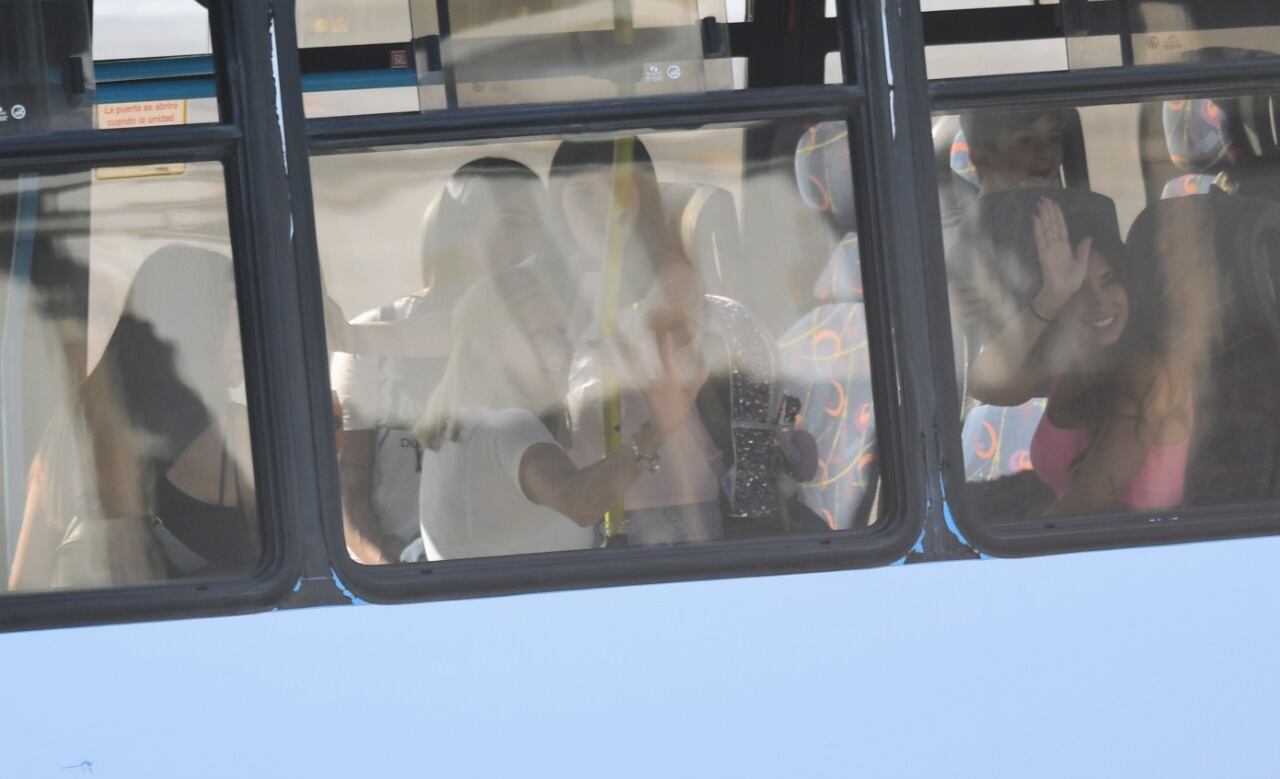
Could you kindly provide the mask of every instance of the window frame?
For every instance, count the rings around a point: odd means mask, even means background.
[[[295,404],[306,394],[302,381],[298,319],[298,279],[291,258],[289,194],[276,106],[278,85],[273,74],[272,8],[254,0],[221,0],[209,6],[218,88],[220,123],[125,130],[80,130],[16,137],[0,141],[0,173],[86,170],[103,165],[161,162],[219,162],[223,168],[241,331],[259,517],[264,529],[263,558],[255,574],[243,578],[209,582],[169,582],[105,589],[7,593],[0,598],[0,631],[256,612],[272,607],[297,588],[304,552],[300,537],[305,518],[318,514],[314,449],[309,432],[298,425],[299,418],[316,414],[316,409]]]
[[[1280,534],[1280,500],[1262,503],[1191,507],[1123,514],[1111,513],[1015,520],[998,527],[984,523],[966,505],[960,393],[950,376],[955,376],[949,316],[939,317],[932,324],[938,348],[935,377],[943,410],[939,447],[944,453],[942,475],[956,528],[979,552],[1002,557],[1018,557],[1187,542]],[[1226,97],[1280,91],[1280,59],[1279,55],[1265,58],[1194,63],[1132,65],[1061,71],[934,79],[927,86],[929,116],[977,109],[1074,108],[1104,105],[1122,105],[1177,98]],[[927,272],[935,288],[941,287],[946,308],[946,272],[939,219],[934,220],[938,249]],[[932,187],[919,191],[921,208],[930,199],[936,211],[939,182],[934,174]]]
[[[869,567],[902,560],[917,541],[928,514],[942,522],[940,486],[928,465],[934,454],[923,433],[935,407],[926,361],[912,358],[927,353],[927,333],[913,314],[917,292],[904,281],[920,277],[918,230],[895,221],[877,190],[889,191],[901,203],[910,191],[891,181],[911,160],[901,149],[904,137],[892,131],[909,117],[904,101],[890,105],[888,68],[886,44],[903,33],[897,15],[881,16],[878,0],[844,0],[837,20],[844,51],[845,85],[770,87],[706,94],[453,109],[417,113],[304,119],[291,2],[283,2],[281,82],[294,200],[308,205],[295,221],[300,264],[307,270],[306,353],[310,377],[327,388],[329,354],[319,312],[320,266],[311,197],[309,157],[370,148],[597,132],[727,125],[770,119],[843,119],[848,122],[863,264],[877,431],[886,509],[880,529],[865,533],[736,540],[685,548],[630,548],[380,566],[362,566],[348,557],[343,533],[336,456],[331,443],[321,443],[324,539],[336,578],[360,599],[377,602],[410,602],[630,584]],[[900,259],[893,268],[883,260],[890,250]]]

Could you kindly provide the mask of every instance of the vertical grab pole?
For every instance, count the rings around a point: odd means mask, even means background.
[[[4,532],[0,536],[0,569],[7,581],[10,552],[15,548],[25,506],[26,461],[23,398],[23,361],[27,319],[31,292],[30,285],[38,211],[40,176],[35,173],[23,173],[18,178],[18,192],[11,267],[0,334],[0,454],[3,458],[3,482]]]
[[[601,341],[606,343],[618,332],[622,268],[629,227],[627,223],[631,205],[634,150],[635,139],[629,136],[615,140],[612,176],[612,189],[600,290],[599,325]],[[602,405],[604,452],[606,457],[622,447],[620,390],[617,376],[605,373],[602,383]],[[625,506],[622,498],[604,514],[604,532],[606,545],[626,543],[623,528]]]

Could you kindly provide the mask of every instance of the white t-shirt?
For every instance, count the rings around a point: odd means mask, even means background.
[[[343,407],[343,430],[372,430],[376,434],[371,488],[373,509],[383,532],[405,547],[419,537],[418,509],[419,445],[412,429],[425,409],[426,401],[442,377],[448,355],[435,358],[391,357],[337,353],[331,363],[331,383]],[[445,301],[427,292],[400,298],[393,304],[368,311],[353,320],[356,324],[422,319],[428,327],[428,315],[438,313]]]
[[[445,442],[439,451],[423,450],[420,495],[421,528],[429,560],[472,557],[497,556],[591,548],[594,540],[593,528],[580,526],[558,512],[528,500],[519,483],[519,465],[524,454],[533,444],[556,443],[544,424],[530,412],[521,409],[479,410],[464,426],[457,441]]]

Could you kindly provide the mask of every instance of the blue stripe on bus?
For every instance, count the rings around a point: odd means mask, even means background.
[[[98,103],[114,103],[196,98],[216,98],[216,86],[213,78],[184,78],[155,80],[109,81],[99,78],[96,91]],[[315,92],[359,90],[418,86],[416,74],[407,68],[393,70],[357,71],[311,74],[303,76],[303,92]]]
[[[183,99],[210,98],[216,97],[216,86],[213,79],[206,78],[192,79],[172,79],[157,81],[103,83],[99,82],[96,89],[96,97],[99,104]]]
[[[198,55],[196,56],[172,57],[153,59],[122,60],[95,62],[95,77],[98,83],[168,78],[180,78],[196,76],[211,76],[214,72],[212,55]]]

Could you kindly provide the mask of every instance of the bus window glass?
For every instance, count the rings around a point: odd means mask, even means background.
[[[925,14],[928,70],[931,79],[1089,68],[1253,58],[1279,53],[1280,6],[1266,0],[1224,3],[1213,0],[1134,0],[1130,2],[1071,2],[1055,4],[1007,1],[932,0],[921,5]]]
[[[222,165],[207,162],[121,167],[54,173],[27,172],[0,178],[0,365],[0,498],[3,502],[2,562],[8,590],[87,589],[186,579],[212,579],[249,575],[260,563],[262,540],[254,507],[254,482],[243,394],[243,374]]]
[[[756,20],[744,0],[679,0],[615,3],[608,0],[543,0],[514,4],[497,0],[392,0],[355,4],[347,0],[312,0],[299,5],[298,30],[304,76],[306,114],[310,117],[450,109],[470,107],[703,93],[763,86],[839,83],[838,68],[824,67],[821,59],[837,47],[836,22],[815,7],[807,9],[789,29],[773,18]],[[748,54],[760,60],[748,78]]]
[[[0,136],[93,128],[112,130],[219,121],[207,10],[197,4],[175,0],[142,4],[120,0],[56,0],[52,2],[21,2],[0,4]],[[164,35],[138,35],[138,29],[164,29]]]
[[[514,4],[500,0],[410,0],[415,42],[439,41],[441,70],[433,71],[419,63],[420,99],[424,109],[555,101],[571,94],[575,100],[704,92],[733,88],[724,0],[679,0],[675,2],[614,3],[609,0],[540,0]],[[419,47],[425,61],[430,58],[424,46]]]
[[[367,563],[498,556],[614,545],[663,546],[769,536],[861,531],[875,526],[878,468],[848,137],[843,123],[776,123],[623,136],[539,139],[467,146],[375,150],[312,158],[321,262],[332,304],[352,320],[330,328],[332,382],[343,412],[342,489],[348,545],[356,560]]]
[[[298,0],[296,10],[298,43],[304,72],[304,109],[307,117],[317,117],[418,111],[419,103],[410,42],[412,37],[408,0],[382,0],[354,3],[349,0]]]
[[[1061,25],[1055,16],[1058,4],[1038,3],[1033,0],[922,0],[921,7],[926,23],[926,66],[930,78],[952,78],[1067,69],[1067,52]]]
[[[1136,0],[1108,13],[1101,10],[1101,4],[1083,4],[1073,12],[1065,14],[1069,56],[1073,68],[1128,64],[1140,65],[1257,57],[1280,53],[1280,7],[1269,0],[1237,0],[1227,3],[1210,0]]]
[[[1273,378],[1280,369],[1280,327],[1274,274],[1280,260],[1280,151],[1273,133],[1278,105],[1271,96],[1252,96],[1010,112],[981,111],[935,118],[934,127],[956,363],[963,402],[963,445],[969,518],[990,523],[1044,523],[1049,516],[1106,513],[1177,511],[1184,508],[1262,502],[1276,496],[1280,406]]]

